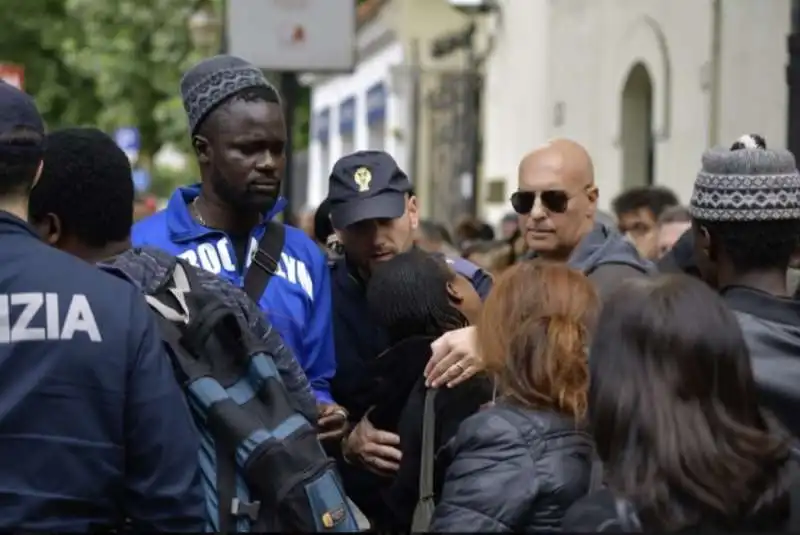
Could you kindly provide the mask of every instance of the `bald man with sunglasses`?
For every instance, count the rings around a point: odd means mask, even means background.
[[[512,208],[520,215],[520,226],[532,256],[566,263],[584,272],[595,284],[601,296],[608,295],[623,280],[632,276],[642,276],[655,270],[650,262],[641,258],[629,241],[613,229],[596,220],[598,189],[594,181],[594,168],[590,157],[584,147],[571,140],[556,139],[531,152],[522,159],[518,171],[518,190],[511,195]]]
[[[640,257],[634,245],[624,238],[616,229],[596,220],[598,189],[595,184],[593,163],[585,148],[573,141],[565,139],[555,139],[529,153],[520,162],[518,170],[518,189],[511,196],[512,207],[520,217],[520,224],[531,258],[540,258],[565,263],[585,273],[593,282],[601,297],[608,296],[625,278],[646,276],[657,271],[652,263]],[[436,386],[449,380],[448,370],[457,362],[467,359],[474,363],[480,361],[475,344],[474,327],[469,327],[445,334],[433,344],[433,355],[426,369],[426,375],[441,377],[431,382]]]

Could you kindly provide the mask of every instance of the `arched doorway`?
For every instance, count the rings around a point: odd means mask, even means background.
[[[625,82],[621,98],[621,140],[623,164],[622,169],[622,189],[627,189],[631,187],[652,185],[654,180],[654,143],[652,131],[653,86],[651,77],[646,67],[641,63],[637,63],[632,67]]]

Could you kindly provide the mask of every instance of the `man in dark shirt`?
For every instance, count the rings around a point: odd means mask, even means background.
[[[102,271],[43,243],[32,226],[26,223],[30,193],[42,173],[45,144],[44,126],[31,97],[0,81],[0,460],[0,531],[83,531],[118,528],[127,517],[136,531],[197,532],[205,529],[204,500],[198,458],[199,440],[187,407],[174,376],[154,319],[138,288],[128,280]],[[132,197],[126,208],[132,216]]]
[[[390,155],[381,151],[361,151],[344,157],[335,164],[330,177],[329,196],[332,224],[337,231],[344,249],[344,257],[333,263],[331,280],[333,304],[334,334],[337,357],[337,371],[332,384],[333,397],[347,409],[354,428],[342,442],[344,462],[340,464],[348,492],[367,515],[373,515],[373,509],[368,502],[374,501],[379,483],[364,470],[394,472],[401,455],[398,448],[399,438],[396,434],[375,428],[365,414],[377,402],[370,372],[370,363],[390,347],[390,339],[384,329],[369,312],[366,296],[366,284],[374,267],[412,248],[419,219],[416,198],[411,190],[411,182]],[[453,259],[453,267],[471,282],[479,294],[486,295],[491,287],[491,276],[463,259]],[[463,381],[479,370],[465,360],[449,364],[444,382]]]
[[[730,307],[735,311],[750,351],[754,375],[764,404],[795,434],[800,436],[800,321],[800,303],[793,298],[787,286],[787,271],[800,235],[800,180],[794,156],[786,150],[768,149],[763,138],[757,135],[746,135],[735,142],[729,150],[713,149],[704,154],[690,203],[695,256],[698,268],[704,280],[718,289]]]

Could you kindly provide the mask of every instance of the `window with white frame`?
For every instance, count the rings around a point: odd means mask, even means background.
[[[386,113],[387,95],[386,86],[383,82],[379,82],[368,89],[366,97],[366,107],[368,139],[368,148],[372,150],[385,150],[386,130]]]
[[[355,151],[355,130],[356,108],[356,100],[354,96],[343,101],[339,107],[339,132],[341,140],[342,155],[346,155]]]

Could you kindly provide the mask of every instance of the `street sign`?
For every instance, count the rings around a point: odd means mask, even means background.
[[[350,72],[355,68],[357,44],[356,39],[356,0],[229,0],[226,11],[229,52],[245,59],[264,69],[275,71],[308,72]]]
[[[135,127],[124,127],[116,130],[114,137],[116,143],[126,154],[131,162],[135,162],[138,157],[140,148],[140,137],[139,130]]]
[[[8,63],[0,63],[0,79],[9,84],[21,90],[24,89],[24,66]]]
[[[137,168],[133,170],[132,174],[132,178],[134,186],[135,191],[139,193],[143,193],[148,190],[151,182],[151,177],[149,173],[146,169]]]

